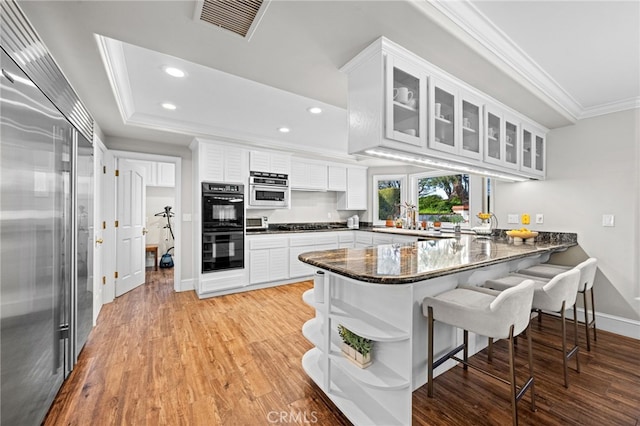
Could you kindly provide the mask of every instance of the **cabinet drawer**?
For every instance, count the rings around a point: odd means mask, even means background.
[[[260,237],[262,238],[251,239],[248,241],[250,250],[254,250],[274,248],[288,248],[288,239],[285,237],[274,238],[264,237]]]
[[[313,246],[315,243],[315,239],[313,235],[305,234],[306,235],[295,236],[289,237],[289,244],[291,247],[306,246]]]
[[[333,234],[329,235],[325,235],[319,234],[318,236],[314,238],[314,245],[316,246],[320,246],[333,245],[337,246],[338,242],[338,240],[337,235]]]
[[[352,244],[355,240],[355,237],[354,232],[350,232],[349,231],[345,232],[340,232],[338,235],[338,239],[339,243],[347,243],[351,242]]]

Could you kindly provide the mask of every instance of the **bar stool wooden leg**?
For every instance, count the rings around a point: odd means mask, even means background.
[[[535,382],[532,378],[534,377],[533,366],[533,355],[532,334],[529,326],[525,331],[527,336],[528,344],[528,357],[529,371],[529,375],[531,382],[531,411],[536,411],[535,400]],[[524,387],[526,389],[526,383]]]
[[[494,344],[493,338],[488,338],[488,361],[491,362],[492,362],[493,342]]]
[[[592,287],[589,291],[591,296],[591,302],[592,316],[592,320],[594,335],[594,341],[597,341],[596,328],[595,307],[594,294],[593,289]]]
[[[509,362],[510,374],[509,372],[510,380],[511,397],[512,409],[512,413],[513,425],[517,426],[518,422],[517,403],[517,390],[516,383],[515,360],[514,340],[513,331],[513,325],[511,325],[508,341],[509,343]]]
[[[464,344],[463,355],[464,362],[463,367],[464,370],[468,370],[468,364],[467,366],[468,358],[468,332],[467,330],[463,330],[463,340]]]

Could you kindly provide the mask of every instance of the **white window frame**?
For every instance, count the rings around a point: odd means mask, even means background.
[[[373,225],[376,226],[385,225],[386,219],[379,219],[378,186],[379,181],[394,180],[400,180],[400,201],[403,205],[407,200],[407,174],[392,174],[390,175],[373,175],[373,197],[372,195]]]

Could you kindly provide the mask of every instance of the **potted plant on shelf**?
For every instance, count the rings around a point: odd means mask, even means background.
[[[364,338],[352,332],[342,325],[338,325],[338,330],[339,334],[343,341],[342,350],[348,360],[349,360],[359,367],[364,368],[368,367],[372,363],[371,359],[372,341],[369,339]]]
[[[464,221],[464,219],[461,215],[457,214],[454,214],[450,216],[449,221],[454,224],[454,230],[457,234],[461,232],[461,227],[460,223]]]

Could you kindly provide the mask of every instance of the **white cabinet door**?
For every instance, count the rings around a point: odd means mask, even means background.
[[[385,136],[389,139],[424,148],[426,139],[426,106],[427,80],[426,73],[418,66],[412,63],[388,54],[386,72],[385,115]]]
[[[301,189],[306,189],[309,184],[309,170],[306,163],[295,159],[291,166],[290,181],[290,185],[292,190]]]
[[[252,284],[269,281],[269,249],[264,249],[260,250],[251,250],[249,253],[249,274],[250,284]]]
[[[430,105],[429,125],[430,129],[429,142],[429,148],[441,151],[456,154],[458,149],[458,132],[456,132],[456,127],[458,116],[457,86],[431,78]]]
[[[373,233],[360,231],[356,231],[355,234],[355,245],[357,248],[361,248],[368,247],[373,245]]]
[[[314,190],[326,191],[327,187],[327,166],[322,164],[309,164],[309,181],[308,185],[309,189]]]
[[[289,278],[289,249],[285,247],[286,248],[275,248],[269,250],[269,263],[270,261],[269,281],[281,280]]]
[[[347,171],[347,192],[338,194],[338,210],[367,210],[367,170],[363,168],[357,168],[349,167]]]
[[[276,173],[285,174],[289,175],[291,172],[291,159],[290,155],[264,151],[250,151],[250,171]]]
[[[275,173],[286,174],[290,174],[291,170],[291,158],[288,154],[271,153],[270,164],[270,168],[271,168],[270,172]]]
[[[523,123],[522,126],[521,151],[520,160],[520,170],[534,175],[541,176],[545,176],[545,137],[542,131],[536,130],[533,126]]]
[[[202,143],[200,147],[200,177],[202,181],[217,182],[224,182],[224,150],[222,146],[208,143]]]
[[[373,236],[372,243],[373,245],[392,244],[393,242],[393,236],[388,234],[376,234]]]
[[[313,251],[315,250],[313,246],[295,246],[289,248],[289,273],[291,278],[313,275],[314,269],[312,266],[302,262],[297,257],[302,253]]]
[[[270,172],[271,165],[270,164],[270,153],[263,151],[250,151],[250,171],[263,172]]]
[[[330,191],[339,191],[341,192],[346,191],[347,185],[347,168],[343,166],[338,166],[328,165],[328,178],[327,189]]]
[[[247,151],[241,148],[229,147],[225,147],[224,152],[224,182],[233,183],[238,183],[247,185],[248,181],[247,158]]]
[[[156,186],[165,187],[175,187],[175,163],[166,163],[158,162],[156,172]]]

